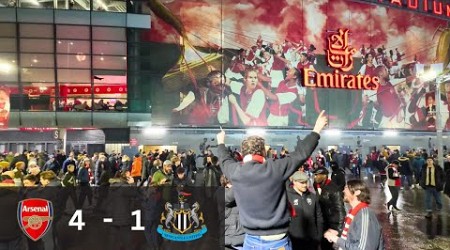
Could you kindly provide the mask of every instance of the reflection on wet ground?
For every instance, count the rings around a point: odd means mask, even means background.
[[[372,201],[371,208],[375,211],[383,229],[386,249],[413,250],[419,249],[430,250],[450,250],[450,199],[446,195],[442,194],[443,208],[440,212],[434,211],[431,219],[425,218],[425,193],[423,189],[417,189],[401,190],[400,192],[397,206],[402,210],[389,213],[384,205],[391,196],[387,186],[383,190],[378,183],[368,182],[370,188]]]

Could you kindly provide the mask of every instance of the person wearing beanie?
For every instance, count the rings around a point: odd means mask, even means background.
[[[173,181],[173,173],[172,175],[173,170],[172,165],[172,161],[168,160],[164,160],[163,167],[154,173],[153,178],[152,176],[151,186],[171,186]]]
[[[346,183],[346,175],[344,170],[338,166],[337,162],[333,161],[331,161],[330,164],[331,170],[332,168],[331,180],[338,186],[340,191],[343,191]]]
[[[173,180],[173,186],[178,187],[181,189],[184,187],[192,185],[192,182],[188,175],[187,175],[185,170],[183,167],[179,166],[178,168],[177,166],[175,173],[176,173]]]

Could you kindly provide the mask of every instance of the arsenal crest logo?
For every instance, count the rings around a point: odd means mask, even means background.
[[[47,200],[43,199],[27,199],[19,202],[18,209],[18,219],[19,225],[24,233],[32,240],[36,241],[43,237],[51,227],[52,222],[53,218],[53,207],[51,202]]]

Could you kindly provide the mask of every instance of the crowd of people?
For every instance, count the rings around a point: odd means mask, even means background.
[[[222,173],[218,163],[218,158],[206,147],[203,153],[196,155],[192,149],[182,153],[166,150],[155,150],[148,153],[140,152],[132,157],[118,153],[96,153],[90,156],[85,153],[76,153],[72,152],[67,155],[60,150],[52,154],[45,152],[30,152],[26,150],[21,153],[0,155],[0,197],[9,200],[17,206],[18,201],[27,198],[43,198],[52,202],[54,207],[54,223],[59,222],[64,214],[71,214],[74,209],[90,211],[102,217],[107,216],[114,217],[114,224],[128,229],[131,224],[131,212],[136,206],[145,211],[143,220],[147,226],[145,236],[152,235],[146,244],[155,250],[162,239],[155,237],[156,231],[155,222],[159,221],[161,212],[154,212],[159,209],[158,204],[164,204],[155,193],[167,189],[180,191],[185,187],[219,187]],[[36,242],[26,240],[18,227],[17,220],[8,220],[6,227],[14,226],[15,230],[9,231],[0,231],[0,247],[9,246],[5,249],[64,249],[62,239],[58,240],[57,231],[52,229],[51,236],[45,237]],[[118,249],[127,245],[129,239],[123,235],[111,237],[121,242]],[[3,203],[0,209],[5,216],[12,216],[5,210],[5,206],[10,208],[9,204]],[[197,164],[202,165],[201,172],[202,177],[197,176]],[[171,201],[171,196],[164,195],[165,201]],[[14,214],[18,214],[16,206]]]
[[[160,178],[160,174],[169,174],[171,178],[170,182],[177,181],[171,173],[181,173],[185,174],[186,178],[191,178],[190,183],[195,184],[197,169],[197,165],[196,161],[200,161],[204,171],[204,186],[218,186],[220,182],[220,178],[222,174],[221,170],[218,166],[218,158],[214,155],[210,149],[205,149],[201,154],[197,155],[193,150],[177,153],[172,150],[161,150],[157,149],[148,153],[144,152],[140,152],[136,154],[131,158],[127,155],[113,153],[109,154],[105,153],[95,153],[91,156],[85,153],[79,153],[70,152],[68,156],[61,149],[51,155],[46,152],[31,152],[24,150],[22,154],[10,152],[7,154],[0,154],[0,172],[6,181],[10,175],[15,177],[11,179],[15,186],[24,186],[24,178],[27,179],[31,175],[36,177],[36,184],[40,184],[40,173],[48,171],[52,171],[57,179],[62,183],[67,173],[72,171],[75,176],[75,180],[74,184],[80,185],[84,183],[94,186],[100,186],[108,183],[109,179],[125,173],[130,176],[134,184],[138,186],[148,185],[160,185],[156,180]]]
[[[370,208],[371,197],[368,185],[372,176],[380,176],[382,188],[386,185],[393,197],[386,204],[386,213],[401,213],[397,203],[400,189],[421,188],[425,193],[425,217],[430,218],[433,214],[432,199],[436,201],[436,210],[442,210],[441,191],[450,196],[450,179],[450,154],[445,162],[444,169],[436,163],[434,153],[423,150],[409,150],[404,153],[384,147],[379,150],[374,149],[364,158],[358,150],[341,153],[337,150],[319,151],[313,155],[320,139],[320,132],[327,123],[327,117],[322,111],[311,134],[302,139],[298,138],[294,151],[283,149],[279,153],[272,149],[266,150],[264,137],[251,136],[243,140],[240,150],[225,147],[225,130],[217,135],[217,155],[214,155],[206,138],[199,148],[202,153],[197,155],[193,150],[178,153],[167,150],[138,153],[131,158],[126,155],[99,153],[91,157],[83,153],[65,155],[64,151],[58,151],[53,154],[25,151],[21,154],[0,155],[1,187],[25,187],[24,195],[30,194],[32,189],[45,190],[49,187],[61,187],[57,198],[64,208],[69,201],[78,209],[91,209],[100,213],[107,213],[111,207],[106,205],[108,194],[131,195],[121,190],[126,187],[161,189],[173,186],[179,195],[193,187],[222,187],[225,192],[222,198],[212,194],[216,199],[225,199],[225,206],[219,209],[219,216],[223,227],[222,246],[228,249],[271,249],[275,248],[296,249],[384,249],[382,229],[374,213]],[[150,246],[156,249],[161,241],[155,232],[158,219],[154,215],[144,218],[146,227],[145,235]],[[128,204],[118,202],[114,207],[123,207],[124,211],[132,211]],[[55,247],[55,240],[43,239],[42,245]],[[146,207],[155,207],[155,200],[143,202]],[[21,241],[16,235],[5,242]],[[56,199],[53,195],[47,195],[48,199]],[[28,242],[29,246],[39,243]],[[99,188],[93,191],[92,187]],[[150,197],[155,197],[153,192]]]
[[[126,110],[127,106],[127,102],[123,103],[120,99],[113,99],[106,101],[103,99],[91,101],[92,100],[85,100],[74,98],[73,101],[69,100],[65,100],[61,102],[58,108],[64,111],[87,111],[91,110],[96,111],[110,111],[112,110],[121,112]],[[93,104],[90,107],[89,103]]]

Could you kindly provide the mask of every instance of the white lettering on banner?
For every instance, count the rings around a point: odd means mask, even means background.
[[[42,207],[31,207],[23,206],[22,212],[48,212],[49,210],[48,206]]]

